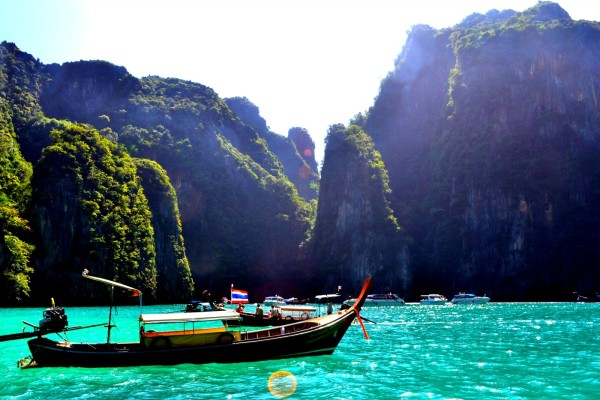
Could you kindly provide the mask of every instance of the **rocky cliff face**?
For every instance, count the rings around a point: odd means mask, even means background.
[[[168,303],[187,302],[192,298],[194,285],[188,260],[186,256],[180,216],[177,200],[176,192],[170,182],[165,170],[157,163],[146,159],[135,159],[137,172],[141,179],[141,183],[152,215],[152,225],[154,229],[154,240],[156,252],[156,263],[158,287],[156,297],[162,301]]]
[[[141,92],[141,83],[134,77],[123,67],[119,67],[104,61],[94,62],[70,62],[62,65],[52,64],[44,68],[51,77],[41,93],[40,102],[45,114],[57,118],[91,123],[97,126],[101,115],[112,115],[115,110],[122,110],[126,105],[125,101],[132,92]]]
[[[141,289],[147,301],[156,301],[157,289],[156,252],[151,213],[132,159],[115,145],[99,135],[97,131],[78,125],[74,125],[65,131],[53,133],[53,145],[45,149],[42,157],[35,167],[32,183],[31,221],[32,229],[37,237],[35,259],[35,295],[44,298],[53,297],[67,303],[94,303],[101,299],[108,299],[108,293],[103,285],[91,285],[80,277],[84,268],[97,276],[105,277]],[[161,233],[164,227],[157,225],[155,229]],[[163,246],[174,246],[168,242]],[[154,196],[160,196],[158,189]]]
[[[413,29],[393,72],[384,81],[380,94],[369,114],[366,126],[389,168],[393,208],[397,210],[400,222],[420,245],[414,249],[415,290],[460,291],[484,291],[498,299],[517,299],[566,297],[576,290],[591,290],[600,283],[599,254],[593,243],[598,234],[600,198],[598,194],[600,155],[598,90],[600,86],[600,25],[591,22],[573,21],[556,3],[543,2],[523,13],[493,11],[485,15],[473,15],[452,29],[436,30],[422,26]]]
[[[366,277],[371,276],[375,282],[375,290],[388,291],[406,290],[410,283],[408,247],[389,205],[388,199],[389,191],[387,174],[378,152],[374,150],[371,140],[358,126],[344,127],[340,125],[330,127],[328,134],[323,167],[319,201],[313,244],[321,275],[327,277],[323,290],[329,291],[341,284],[344,291],[356,295]]]
[[[289,130],[287,138],[271,131],[268,127],[265,120],[260,116],[258,107],[253,104],[246,98],[237,97],[225,99],[228,106],[247,124],[253,127],[266,141],[268,146],[282,163],[285,173],[296,187],[300,196],[307,200],[317,199],[318,175],[318,168],[314,154],[315,145],[306,129],[296,127]]]
[[[255,288],[257,295],[273,291],[263,279],[265,270],[278,276],[273,285],[297,285],[302,279],[301,247],[308,235],[313,213],[307,200],[315,200],[318,175],[311,170],[300,179],[299,171],[310,170],[292,140],[263,129],[258,113],[253,120],[242,120],[212,89],[197,83],[172,78],[148,77],[136,79],[124,68],[102,61],[85,61],[45,66],[12,44],[4,42],[0,47],[1,77],[0,96],[8,101],[9,117],[25,158],[36,166],[33,183],[33,234],[36,239],[35,275],[36,296],[46,300],[50,291],[70,287],[69,299],[75,299],[85,291],[78,283],[83,264],[94,274],[115,278],[143,289],[147,300],[184,301],[191,297],[191,270],[200,288],[217,288],[226,296],[232,280],[243,286]],[[86,129],[70,143],[63,143],[65,133]],[[128,155],[135,155],[138,171],[134,166]],[[94,144],[83,143],[88,136],[94,138]],[[108,150],[107,139],[118,146]],[[87,129],[70,121],[88,125]],[[87,299],[93,301],[98,292]],[[115,193],[128,192],[120,197]]]

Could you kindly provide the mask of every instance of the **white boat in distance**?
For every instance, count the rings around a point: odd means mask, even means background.
[[[489,302],[490,298],[486,296],[477,296],[473,294],[467,293],[460,293],[455,295],[451,301],[452,304],[484,304]]]
[[[442,295],[438,294],[430,294],[426,295],[421,295],[420,305],[443,305],[448,303],[448,301],[446,297]]]
[[[273,296],[266,296],[263,302],[264,306],[268,307],[273,306],[277,307],[278,306],[286,306],[287,304],[284,298],[280,296],[277,295]]]
[[[405,301],[396,294],[388,293],[390,294],[372,294],[368,295],[362,307],[375,306],[405,306]],[[348,299],[343,302],[343,306],[349,307],[353,305],[356,301],[356,299]]]
[[[341,295],[339,294],[325,294],[323,295],[319,295],[315,296],[315,301],[317,304],[330,303],[341,303]]]

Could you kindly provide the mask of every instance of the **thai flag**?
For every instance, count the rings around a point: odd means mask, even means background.
[[[249,302],[248,297],[248,292],[243,290],[237,289],[236,289],[232,287],[231,290],[231,304],[244,304]]]

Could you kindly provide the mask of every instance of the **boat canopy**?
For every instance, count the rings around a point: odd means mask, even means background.
[[[291,311],[312,312],[316,311],[316,307],[304,306],[278,306],[277,308],[281,309],[283,311]]]
[[[229,310],[227,311],[211,311],[195,313],[181,313],[159,314],[143,314],[139,317],[141,322],[147,324],[151,324],[185,322],[198,322],[213,321],[217,320],[222,321],[239,321],[240,317],[238,313]]]

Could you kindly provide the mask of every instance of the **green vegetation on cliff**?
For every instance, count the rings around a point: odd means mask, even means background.
[[[352,125],[347,128],[340,124],[330,127],[326,140],[325,159],[322,170],[321,187],[314,236],[314,258],[319,261],[320,274],[326,277],[326,287],[333,288],[340,284],[352,294],[359,290],[361,281],[366,276],[373,276],[379,290],[391,291],[406,288],[409,282],[407,249],[397,221],[392,212],[388,199],[390,192],[387,172],[380,155],[374,148],[372,140],[357,125]]]
[[[23,159],[12,127],[10,110],[4,98],[0,97],[0,294],[0,304],[13,304],[28,298],[30,294],[30,280],[33,269],[30,264],[30,258],[34,248],[30,243],[28,238],[29,224],[23,215],[31,194],[30,181],[32,170],[31,165]]]
[[[414,275],[413,295],[432,290],[444,292],[464,290],[484,292],[497,299],[555,299],[557,295],[566,299],[574,290],[593,291],[600,283],[600,253],[594,244],[600,222],[598,189],[600,154],[598,99],[600,52],[600,26],[596,23],[573,20],[555,3],[542,2],[523,13],[492,11],[485,15],[474,14],[452,29],[437,30],[423,26],[413,28],[393,73],[384,80],[379,97],[368,114],[365,129],[372,136],[390,170],[391,201],[400,221],[415,240],[411,252]]]
[[[150,210],[132,159],[112,143],[101,137],[97,131],[81,125],[73,125],[63,131],[53,131],[51,145],[45,148],[34,170],[32,205],[32,225],[40,237],[37,255],[36,283],[38,291],[58,298],[59,294],[51,291],[60,290],[60,300],[72,301],[93,300],[99,293],[106,294],[105,288],[82,289],[82,285],[77,278],[83,268],[87,268],[92,274],[109,278],[141,289],[149,300],[155,298],[157,289],[156,254]],[[47,285],[46,282],[59,282],[61,285]],[[73,289],[65,292],[65,285]]]
[[[245,97],[225,98],[227,104],[240,118],[244,122],[257,131],[265,140],[269,148],[280,161],[283,166],[285,174],[296,187],[300,196],[309,201],[317,198],[318,184],[318,167],[315,160],[314,153],[315,145],[306,129],[298,127],[290,128],[287,138],[270,131],[264,119],[260,116],[258,107],[253,104]]]
[[[367,113],[357,115],[351,126],[333,125],[328,133],[320,187],[312,140],[305,128],[291,127],[286,138],[271,131],[256,106],[244,97],[221,99],[211,88],[189,81],[153,76],[137,79],[123,67],[100,60],[44,65],[8,42],[0,44],[0,283],[3,293],[2,304],[41,302],[58,293],[69,301],[94,301],[107,295],[102,289],[90,293],[79,277],[82,269],[140,287],[151,301],[186,301],[197,290],[210,289],[216,296],[227,295],[231,284],[252,290],[253,297],[282,292],[302,296],[335,289],[340,283],[348,292],[356,290],[366,275],[373,275],[379,290],[401,292],[410,299],[427,292],[483,291],[497,300],[564,299],[575,290],[591,293],[600,289],[600,249],[596,244],[600,231],[600,111],[600,25],[594,22],[574,21],[555,3],[542,2],[520,14],[510,10],[473,14],[452,28],[438,30],[422,25],[413,28],[392,72],[382,81],[379,95]]]
[[[192,298],[194,286],[188,260],[186,256],[176,192],[163,168],[155,162],[145,159],[134,159],[144,192],[148,202],[152,216],[152,224],[154,228],[155,247],[156,251],[157,284],[157,296],[161,301],[170,303],[185,302]]]
[[[194,82],[153,76],[138,79],[129,74],[126,69],[103,61],[83,61],[45,66],[12,44],[4,42],[0,48],[3,81],[2,94],[7,100],[7,123],[12,124],[23,155],[34,165],[34,177],[22,193],[32,192],[30,205],[24,199],[21,209],[31,211],[31,242],[36,245],[35,256],[29,264],[26,277],[33,276],[34,291],[24,285],[22,300],[31,292],[31,302],[46,302],[49,296],[68,287],[67,301],[76,301],[84,291],[79,276],[82,269],[140,287],[149,299],[163,302],[186,301],[192,297],[194,288],[216,288],[226,295],[232,281],[260,291],[278,290],[268,285],[295,285],[302,279],[303,251],[314,220],[314,206],[298,195],[301,189],[305,198],[314,200],[318,175],[307,166],[315,157],[311,154],[300,156],[294,142],[272,132],[263,132],[236,114],[212,89]],[[285,278],[267,283],[263,278],[266,271]],[[295,186],[287,175],[296,167]],[[100,288],[86,302],[103,295]]]

